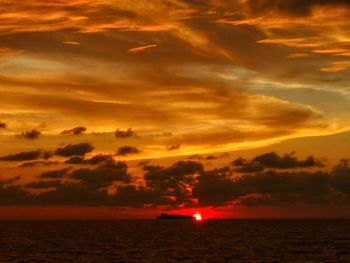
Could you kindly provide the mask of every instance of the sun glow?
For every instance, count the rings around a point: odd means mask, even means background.
[[[196,212],[193,216],[196,221],[202,221],[202,217],[201,214],[197,213]]]

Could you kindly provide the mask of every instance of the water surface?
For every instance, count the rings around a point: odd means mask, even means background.
[[[46,262],[162,262],[350,262],[350,220],[209,220],[199,223],[189,220],[118,220],[114,221],[0,221],[0,262],[31,262],[35,263]]]

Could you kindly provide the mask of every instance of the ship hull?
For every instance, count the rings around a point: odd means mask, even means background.
[[[193,219],[193,216],[179,215],[173,215],[163,214],[159,216],[157,216],[157,219]]]

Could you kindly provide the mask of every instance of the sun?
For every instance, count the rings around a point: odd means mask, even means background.
[[[196,213],[194,214],[193,215],[194,219],[197,221],[201,221],[202,219],[202,218],[201,214],[197,213]]]

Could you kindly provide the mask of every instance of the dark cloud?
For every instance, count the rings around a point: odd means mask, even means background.
[[[41,134],[41,132],[35,129],[32,130],[23,132],[21,134],[17,135],[19,138],[29,139],[31,140],[38,139]]]
[[[347,160],[341,160],[339,164],[334,167],[333,168],[331,174],[333,175],[332,177],[334,185],[334,189],[337,189],[341,194],[345,196],[350,194],[350,170],[349,161]]]
[[[218,159],[218,157],[214,155],[209,155],[204,158],[207,160],[214,160]]]
[[[127,138],[131,137],[135,135],[132,129],[130,128],[126,129],[128,130],[123,130],[117,129],[115,132],[115,136],[118,138]]]
[[[55,152],[55,154],[61,156],[68,157],[76,155],[79,156],[83,156],[87,153],[91,152],[95,149],[94,148],[90,143],[81,143],[79,144],[71,144],[64,146],[66,147],[58,148]]]
[[[196,155],[192,155],[187,158],[189,159],[192,160],[190,159],[195,159],[200,160],[204,158],[200,155],[198,154],[194,154]]]
[[[198,182],[194,185],[193,192],[193,196],[199,200],[199,205],[208,205],[221,206],[232,200],[233,200],[239,196],[239,192],[234,182],[231,177],[230,169],[228,167],[224,167],[210,171],[204,171],[198,178]]]
[[[73,156],[71,157],[67,160],[64,162],[67,164],[84,164],[84,158],[80,156]]]
[[[11,184],[21,179],[21,176],[18,176],[14,177],[10,179],[3,181],[4,184]]]
[[[263,13],[272,10],[280,12],[287,13],[298,16],[304,16],[309,14],[312,7],[322,5],[333,5],[350,6],[349,1],[345,0],[310,0],[306,1],[302,0],[249,0],[248,3],[249,7],[254,11],[258,13]]]
[[[89,159],[84,159],[83,157],[79,156],[73,156],[67,160],[66,159],[65,163],[70,164],[78,164],[93,165],[97,165],[103,163],[108,163],[106,162],[112,163],[114,162],[113,155],[105,154],[99,154],[94,156]]]
[[[3,122],[0,122],[0,128],[7,128],[7,124]]]
[[[341,176],[346,176],[350,174],[349,160],[345,159],[342,159],[337,165],[333,167],[332,172],[334,175]]]
[[[94,169],[81,169],[73,171],[71,177],[72,179],[79,180],[81,184],[90,187],[98,189],[100,188],[109,186],[112,182],[117,181],[128,183],[131,179],[130,175],[127,172],[127,167],[125,163],[121,162],[115,163],[105,163],[100,165]]]
[[[111,162],[103,163],[93,168],[70,170],[55,170],[44,173],[39,176],[41,180],[21,186],[17,185],[19,179],[0,181],[0,204],[64,205],[113,206],[128,207],[159,206],[180,207],[209,206],[225,206],[232,203],[238,206],[291,206],[299,204],[314,205],[339,205],[350,204],[350,170],[349,161],[343,160],[330,171],[319,171],[315,172],[299,171],[288,172],[284,171],[269,171],[240,176],[235,175],[231,167],[224,167],[211,170],[204,170],[202,164],[194,161],[180,161],[168,167],[149,165],[144,167],[145,172],[144,176],[145,186],[134,182],[128,172],[126,163],[120,162]],[[29,189],[43,189],[48,190],[40,193],[31,194]],[[108,187],[115,187],[116,192],[110,193],[106,192]],[[60,180],[65,177],[65,181]]]
[[[174,135],[173,134],[172,132],[164,132],[161,134],[156,136],[170,137]]]
[[[117,150],[117,151],[116,155],[120,156],[124,156],[130,154],[136,154],[140,153],[140,149],[139,151],[136,147],[128,146],[123,146],[121,147]]]
[[[251,173],[260,172],[264,171],[264,166],[257,162],[252,162],[238,168],[236,171],[242,173]]]
[[[106,190],[101,190],[81,184],[80,182],[76,183],[67,182],[63,183],[58,184],[56,188],[45,192],[39,195],[35,196],[34,203],[42,205],[63,205],[70,206],[74,205],[93,206],[109,205],[113,205],[110,200],[111,199],[107,194]]]
[[[243,166],[247,164],[248,162],[247,160],[241,157],[239,157],[239,158],[233,161],[232,162],[231,164],[235,166]]]
[[[40,149],[36,150],[37,151],[22,152],[1,157],[0,156],[0,160],[7,161],[28,161],[40,159],[49,159],[52,155],[50,152],[44,151]]]
[[[45,172],[40,175],[39,178],[44,179],[59,179],[65,176],[67,172],[70,169],[61,169],[57,170],[54,170]]]
[[[149,165],[144,167],[144,170],[146,170],[145,178],[146,184],[152,188],[156,187],[157,188],[163,188],[165,189],[169,187],[177,187],[180,181],[187,182],[189,183],[193,181],[192,175],[196,174],[202,171],[203,167],[201,163],[192,161],[180,161],[167,168],[162,167],[158,166]]]
[[[350,174],[348,165],[340,164],[340,171],[347,171],[341,175],[333,171],[332,173],[320,172],[305,172],[301,171],[295,172],[273,172],[257,173],[253,175],[246,175],[236,178],[231,178],[229,170],[225,171],[215,170],[205,173],[198,178],[198,183],[194,186],[193,193],[194,197],[198,198],[200,205],[208,205],[223,206],[229,203],[233,202],[237,205],[252,206],[308,204],[328,205],[333,204],[350,202]]]
[[[150,164],[150,160],[143,160],[141,161],[136,165],[144,167],[145,166]]]
[[[30,194],[24,190],[24,188],[18,187],[22,194],[27,196],[26,200],[15,200],[24,204],[49,205],[85,205],[89,206],[112,205],[123,205],[117,201],[117,197],[108,195],[106,190],[102,188],[108,187],[114,182],[119,182],[125,184],[130,183],[131,178],[127,171],[126,163],[118,162],[116,163],[104,163],[93,169],[78,169],[68,173],[68,170],[62,170],[52,171],[41,177],[47,179],[51,178],[56,180],[41,180],[27,184],[23,187],[31,189],[48,189],[44,192],[39,194]],[[64,175],[68,181],[64,182],[60,180]],[[0,198],[2,189],[0,183]]]
[[[86,127],[78,126],[80,127],[76,127],[69,130],[65,130],[61,132],[61,134],[74,135],[80,135],[84,133],[84,131],[85,133],[87,129]]]
[[[181,146],[178,144],[173,145],[167,146],[167,150],[169,151],[176,150],[180,149]]]
[[[123,186],[119,186],[117,189],[117,194],[112,197],[112,203],[124,207],[143,207],[146,205],[150,205],[154,207],[161,205],[168,205],[173,202],[168,198],[164,196],[158,191],[143,187],[137,187],[133,185],[127,185]]]
[[[108,154],[99,154],[94,156],[89,159],[86,159],[85,162],[86,164],[95,165],[103,163],[113,163],[114,161],[113,156]]]
[[[25,205],[29,203],[32,197],[28,192],[24,190],[22,186],[18,185],[8,184],[4,181],[0,181],[0,205]]]
[[[20,167],[30,167],[43,166],[47,166],[56,165],[60,162],[54,161],[33,161],[29,162],[25,162],[20,165]]]
[[[312,156],[307,157],[305,160],[298,160],[294,155],[294,153],[290,154],[284,154],[283,156],[279,156],[279,155],[273,152],[268,153],[264,154],[254,157],[251,162],[257,162],[266,167],[271,168],[278,168],[282,169],[287,168],[310,167],[316,167],[321,165],[322,164],[318,161]]]
[[[165,198],[165,197],[169,198],[168,203],[173,205],[177,204],[186,203],[191,203],[191,191],[190,189],[199,173],[203,171],[203,167],[201,163],[196,162],[192,161],[180,161],[167,168],[159,166],[154,166],[150,165],[143,167],[147,172],[145,173],[144,178],[148,187],[154,191],[158,192],[159,196]]]
[[[264,168],[290,169],[299,168],[322,167],[323,165],[321,161],[317,160],[312,156],[308,156],[305,160],[299,160],[295,155],[295,153],[285,154],[281,156],[274,152],[269,152],[255,157],[251,160],[247,160],[243,158],[239,158],[233,161],[232,165],[242,167],[237,170],[241,172],[247,171],[245,172],[255,172],[262,171]]]
[[[25,185],[25,187],[33,189],[40,189],[55,188],[60,186],[61,184],[60,180],[51,180],[49,181],[41,181],[29,183]]]
[[[227,158],[228,158],[232,155],[230,153],[226,152],[222,153],[219,157],[224,159]]]
[[[236,201],[245,206],[272,205],[288,205],[300,203],[307,204],[328,204],[340,202],[342,201],[337,198],[332,198],[333,195],[338,192],[339,189],[334,189],[335,183],[333,176],[329,174],[320,172],[311,173],[307,172],[295,172],[291,173],[285,172],[267,172],[249,176],[244,176],[237,181],[236,184],[241,190],[241,196]],[[245,198],[253,195],[255,198]],[[344,181],[348,181],[350,178],[349,178]]]

